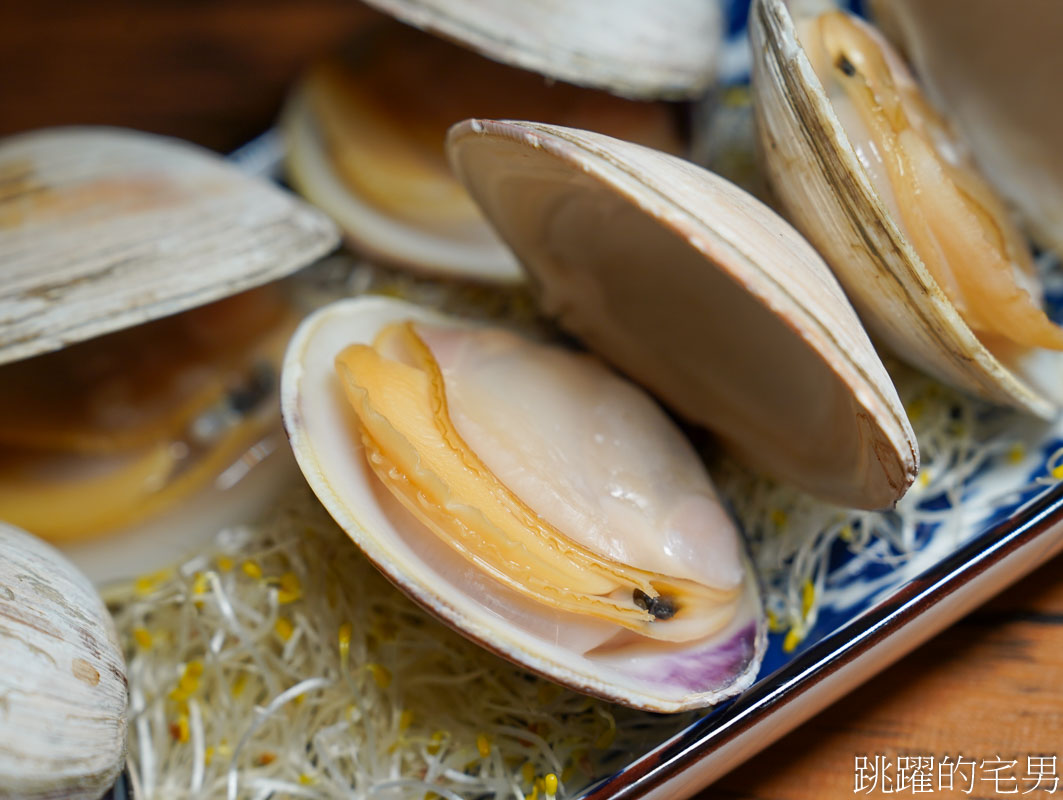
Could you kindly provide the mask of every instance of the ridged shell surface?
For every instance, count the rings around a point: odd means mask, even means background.
[[[216,155],[187,143],[135,131],[101,128],[55,128],[18,135],[0,141],[0,359],[0,364],[61,348],[66,345],[200,305],[284,276],[310,263],[336,246],[338,235],[327,217],[272,184],[245,176]]]
[[[670,0],[666,4],[641,0],[525,0],[521,2],[496,2],[492,0],[369,0],[369,4],[412,25],[459,42],[491,58],[568,82],[605,89],[620,95],[643,98],[673,98],[698,96],[711,84],[722,39],[722,20],[719,4],[702,0]]]
[[[23,531],[0,523],[0,794],[0,798],[72,800],[94,800],[114,783],[125,757],[127,691],[124,662],[115,629],[103,603],[87,579],[55,549]]]

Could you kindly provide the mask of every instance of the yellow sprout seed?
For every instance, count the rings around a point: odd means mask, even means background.
[[[280,577],[280,588],[278,592],[278,602],[282,604],[290,603],[300,599],[302,596],[302,588],[298,576],[293,572],[288,572]]]
[[[181,713],[176,722],[170,725],[170,731],[172,738],[179,742],[184,743],[188,742],[189,738],[189,723],[187,715]]]
[[[150,594],[163,582],[169,578],[172,573],[172,569],[165,569],[139,577],[136,581],[134,587],[136,593],[142,596]]]
[[[133,636],[136,643],[141,649],[149,649],[152,645],[153,639],[151,634],[146,628],[138,627],[133,630]]]
[[[802,587],[802,617],[807,617],[813,605],[815,594],[815,588],[811,579],[806,579]]]
[[[241,566],[242,571],[249,577],[257,580],[262,578],[263,573],[261,568],[258,563],[252,560],[245,560]]]
[[[481,758],[486,758],[490,755],[491,749],[490,739],[484,734],[482,733],[477,735],[476,740],[476,746]]]
[[[555,773],[549,773],[543,778],[546,794],[550,796],[556,795],[558,788],[558,779]]]
[[[290,620],[285,617],[278,617],[275,623],[274,628],[275,633],[284,641],[287,642],[291,637],[294,631],[294,627]]]
[[[390,671],[385,667],[376,663],[368,663],[367,668],[378,687],[382,689],[386,689],[390,686],[392,678]]]
[[[339,648],[341,659],[345,661],[348,657],[351,639],[352,629],[350,623],[344,623],[339,626],[338,638]]]

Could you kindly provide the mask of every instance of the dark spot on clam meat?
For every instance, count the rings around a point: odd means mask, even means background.
[[[840,55],[837,61],[836,65],[839,70],[847,76],[851,77],[855,75],[857,71],[855,67],[849,59],[844,55]]]
[[[651,597],[641,590],[635,589],[633,593],[633,600],[637,606],[647,611],[657,620],[667,620],[674,616],[677,610],[675,603],[672,599],[661,595],[655,597]]]

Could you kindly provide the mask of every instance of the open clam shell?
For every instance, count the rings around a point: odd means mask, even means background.
[[[96,800],[115,782],[125,757],[127,692],[124,661],[112,620],[91,584],[54,548],[16,528],[0,523],[0,695],[3,699],[0,720],[0,796],[31,799]]]
[[[333,303],[306,319],[289,346],[282,382],[282,409],[293,449],[306,479],[330,513],[377,566],[418,603],[490,650],[573,688],[633,706],[668,712],[711,704],[740,691],[753,681],[766,636],[756,581],[732,523],[725,516],[691,448],[646,396],[587,357],[521,341],[519,337],[453,320],[406,302],[371,297]],[[446,388],[443,409],[470,445],[456,474],[437,470],[435,455],[448,449],[431,445],[407,468],[392,460],[390,436],[407,424],[405,389],[393,401],[374,406],[374,388],[351,394],[350,374],[337,375],[337,363],[350,367],[349,351],[369,358],[370,344],[383,354],[380,336],[392,323],[412,323],[442,365]],[[666,612],[656,598],[622,589],[588,598],[598,611],[588,614],[567,604],[583,581],[527,566],[554,559],[564,553],[554,567],[566,576],[585,558],[607,557],[609,570],[640,570],[647,564],[670,564],[679,585],[694,579],[706,599],[698,606],[677,588]],[[542,551],[531,544],[514,548],[491,535],[492,525],[523,519],[518,537],[556,525],[557,508],[600,508],[615,522],[597,527],[598,513],[575,511],[578,522]],[[501,480],[474,506],[458,487],[481,473],[478,458]],[[627,539],[616,530],[651,519],[662,495],[664,521],[649,538]],[[505,445],[488,461],[481,426],[495,424]],[[619,552],[585,543],[592,528],[626,543]],[[517,516],[496,515],[494,501],[511,491],[519,495]],[[556,506],[546,500],[587,490],[592,505]],[[479,543],[465,558],[450,539],[451,528]],[[544,408],[550,421],[530,437],[523,421]],[[678,629],[677,642],[644,636],[647,626],[664,625],[666,639]],[[618,614],[635,623],[621,627],[608,620]],[[499,406],[495,398],[511,389],[517,394]],[[466,367],[474,372],[471,384],[457,374]],[[480,409],[470,422],[460,422],[469,409]],[[628,460],[598,457],[626,452]],[[546,583],[546,596],[530,588]],[[524,517],[524,501],[536,516]],[[440,490],[444,506],[433,505]],[[409,375],[409,366],[390,366]],[[363,386],[373,378],[366,367]],[[565,442],[548,444],[551,434]]]
[[[722,33],[722,18],[718,3],[695,0],[674,0],[664,5],[652,5],[636,0],[578,0],[560,3],[555,0],[529,0],[519,3],[501,3],[484,0],[368,0],[369,4],[415,26],[456,41],[496,60],[574,84],[606,89],[620,95],[644,98],[694,97],[702,93],[713,80]]]
[[[333,226],[324,215],[276,187],[241,174],[218,157],[190,144],[124,129],[63,128],[20,134],[0,142],[0,365],[201,305],[291,273],[332,249],[338,240]]]
[[[769,180],[786,214],[829,261],[871,332],[902,358],[951,385],[994,402],[1010,405],[1042,417],[1053,416],[1063,395],[1063,381],[1057,380],[1058,364],[1046,370],[1044,362],[1059,362],[1049,351],[1014,350],[991,352],[964,320],[922,260],[883,198],[877,193],[801,43],[791,16],[783,0],[754,0],[750,28],[754,52],[753,81],[761,151]]]
[[[1063,105],[1053,101],[1063,69],[1063,51],[1058,44],[1063,25],[1063,5],[1053,0],[1028,0],[1020,5],[983,0],[880,0],[870,3],[876,20],[901,46],[935,102],[963,133],[985,175],[1020,213],[1037,242],[1063,253],[1063,153],[1059,146],[1059,133],[1063,126]]]
[[[390,19],[366,29],[340,52],[310,69],[288,102],[282,118],[288,176],[297,190],[336,219],[354,248],[379,259],[424,272],[499,283],[517,283],[524,277],[513,255],[497,237],[448,167],[443,146],[446,129],[456,120],[472,114],[506,116],[520,112],[579,127],[593,128],[675,153],[685,150],[686,133],[676,104],[634,101],[571,85],[546,83],[539,75],[485,59],[451,43]]]
[[[283,442],[276,397],[281,352],[296,319],[284,289],[275,285],[244,292],[299,269],[334,247],[339,237],[328,217],[275,186],[243,175],[216,156],[190,144],[134,131],[69,127],[28,133],[0,140],[0,407],[0,518],[52,540],[75,545],[96,578],[135,574],[172,558],[216,531],[215,522],[230,505],[247,518],[250,483],[277,485],[282,470],[270,468],[270,451]],[[90,536],[124,534],[105,555],[82,543]],[[165,545],[158,537],[162,516],[171,515]]]
[[[810,245],[780,217],[734,185],[681,159],[594,133],[529,122],[468,120],[454,127],[447,138],[452,164],[503,238],[515,250],[540,290],[542,306],[566,327],[685,417],[711,429],[734,453],[752,465],[832,502],[860,508],[889,507],[907,490],[918,468],[917,445],[894,387],[836,279]]]

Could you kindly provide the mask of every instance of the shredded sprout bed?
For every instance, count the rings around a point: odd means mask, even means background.
[[[680,720],[632,711],[564,690],[500,660],[437,623],[381,577],[305,489],[299,489],[263,524],[223,532],[211,549],[177,567],[112,589],[107,598],[125,642],[131,692],[129,770],[138,798],[265,797],[350,798],[546,798],[567,796],[673,732]]]
[[[126,649],[131,695],[129,769],[138,798],[515,798],[570,797],[690,724],[697,715],[660,716],[627,709],[565,690],[498,659],[450,631],[402,596],[366,561],[305,488],[299,487],[262,523],[220,532],[213,546],[171,569],[111,588],[107,595]],[[764,590],[770,626],[781,638],[783,652],[793,651],[812,632],[822,609],[851,609],[921,571],[981,529],[989,516],[1063,477],[1063,452],[1056,428],[969,400],[900,365],[889,365],[917,433],[922,453],[922,473],[894,512],[855,512],[821,503],[725,461],[713,465],[714,476],[747,535]],[[469,316],[504,319],[523,329],[547,333],[526,295],[444,285],[338,258],[316,266],[298,286],[306,304],[367,291],[396,295]]]
[[[999,510],[1012,507],[1063,478],[1063,448],[1050,444],[1052,452],[1040,452],[1038,443],[1059,441],[1049,424],[973,400],[898,363],[886,363],[914,428],[920,448],[921,467],[915,482],[892,512],[865,512],[831,506],[727,462],[721,464],[715,475],[720,490],[729,500],[747,538],[763,586],[770,631],[784,634],[783,651],[793,651],[815,626],[821,608],[848,609],[891,589],[928,567],[983,529],[986,522]],[[838,559],[838,549],[846,551],[848,557]]]

